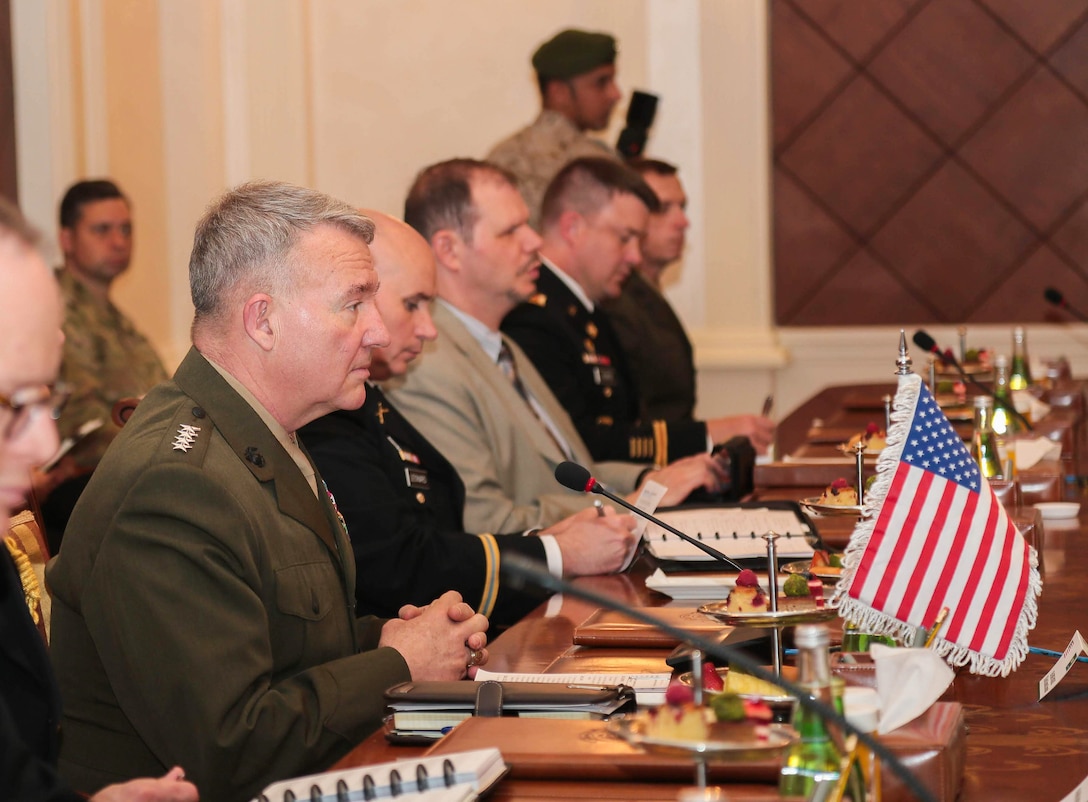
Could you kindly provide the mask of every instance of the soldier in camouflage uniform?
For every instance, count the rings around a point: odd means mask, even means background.
[[[121,310],[110,301],[108,294],[111,283],[129,267],[132,251],[132,223],[128,200],[111,181],[87,181],[74,184],[61,203],[60,242],[66,263],[58,276],[66,307],[64,325],[65,341],[61,377],[74,391],[59,423],[62,437],[72,435],[87,421],[101,419],[103,427],[80,442],[71,453],[81,467],[93,469],[118,430],[111,420],[112,407],[120,398],[140,396],[168,377],[154,349]]]
[[[147,340],[109,299],[111,282],[129,268],[132,251],[132,223],[129,202],[112,181],[96,180],[76,182],[66,193],[60,205],[60,243],[65,265],[57,273],[65,304],[64,343],[61,379],[72,388],[72,395],[58,424],[62,438],[75,435],[87,422],[100,420],[101,427],[76,443],[64,468],[82,474],[58,486],[41,507],[52,550],[57,548],[69,515],[88,477],[119,430],[110,416],[115,403],[122,398],[141,396],[168,377],[159,358]]]
[[[540,205],[546,188],[557,172],[570,161],[586,156],[619,158],[616,151],[604,143],[587,135],[585,131],[600,131],[607,128],[612,111],[622,95],[615,83],[616,42],[611,35],[570,29],[562,32],[540,46],[531,60],[537,75],[542,101],[542,111],[533,123],[496,145],[487,156],[488,160],[506,169],[517,177],[521,192],[530,210],[530,225],[539,230]]]

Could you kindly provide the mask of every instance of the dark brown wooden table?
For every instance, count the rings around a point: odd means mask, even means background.
[[[1063,682],[1043,701],[1038,701],[1038,683],[1056,660],[1031,654],[1009,678],[978,677],[960,672],[945,698],[965,705],[968,727],[966,766],[960,798],[961,802],[1011,802],[1060,800],[1088,775],[1088,664],[1077,664]],[[1079,519],[1062,525],[1048,521],[1036,537],[1044,567],[1044,591],[1040,600],[1038,624],[1028,639],[1032,645],[1061,651],[1077,629],[1088,635],[1088,510],[1086,504]],[[595,612],[595,606],[565,598],[557,616],[545,617],[543,606],[493,641],[489,670],[539,673],[564,656],[566,664],[589,652],[571,644],[574,627]],[[499,800],[584,799],[675,800],[681,786],[665,783],[552,782],[508,779],[501,782],[491,798]],[[779,442],[797,449],[807,441],[813,418],[849,420],[853,412],[843,406],[850,393],[872,394],[872,385],[859,388],[833,388],[818,395],[783,422],[779,430]],[[627,575],[579,579],[578,584],[609,595],[629,606],[654,606],[679,604],[646,588],[643,580],[654,567],[643,557]],[[422,748],[388,746],[381,734],[374,734],[340,761],[336,769],[417,756]],[[665,659],[666,651],[611,649],[599,656],[621,668],[625,661],[636,661],[642,669]],[[830,546],[844,545],[852,528],[848,518],[821,518],[816,525]],[[822,487],[791,482],[784,486],[758,488],[756,498],[801,498],[818,493]],[[728,798],[742,802],[777,798],[775,787],[767,785],[728,785]]]

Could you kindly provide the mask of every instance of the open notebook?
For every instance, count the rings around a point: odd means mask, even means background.
[[[809,557],[814,553],[806,538],[814,533],[811,526],[796,504],[771,502],[766,504],[725,505],[676,509],[659,512],[657,516],[676,529],[707,544],[733,559],[765,558],[767,554],[766,542],[762,534],[773,531],[779,535],[776,546],[779,557],[794,558]],[[687,542],[651,523],[645,528],[644,541],[651,554],[658,559],[680,561],[710,561],[714,558]]]
[[[356,802],[362,800],[395,798],[402,802],[412,800],[423,802],[460,802],[477,799],[506,773],[507,767],[498,748],[486,748],[432,757],[423,757],[323,773],[274,783],[266,788],[253,802]]]

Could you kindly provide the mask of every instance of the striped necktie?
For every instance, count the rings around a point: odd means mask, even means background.
[[[562,434],[545,410],[527,389],[519,377],[514,356],[508,344],[503,340],[497,359],[497,365],[525,402],[563,455],[569,460],[574,460],[574,455]]]

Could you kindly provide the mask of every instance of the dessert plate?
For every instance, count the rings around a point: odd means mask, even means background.
[[[738,727],[736,736],[727,739],[689,740],[660,739],[647,735],[648,711],[611,718],[607,723],[608,732],[634,745],[656,752],[692,755],[702,754],[725,760],[748,760],[775,753],[784,749],[796,738],[796,733],[789,725],[773,724],[766,728],[766,738],[757,737],[755,724],[748,728]]]
[[[785,690],[748,674],[744,674],[738,686],[742,690],[736,690],[730,687],[729,674],[731,670],[727,667],[715,669],[725,684],[725,692],[732,692],[744,698],[762,701],[772,706],[793,703],[796,697],[786,694]],[[741,683],[760,684],[768,691],[773,687],[776,693],[755,693],[745,692]],[[782,666],[783,675],[787,680],[796,681],[797,677],[797,669],[793,666]],[[689,671],[679,674],[678,681],[688,686],[692,686],[692,673]],[[714,691],[705,691],[710,694]],[[772,668],[767,666],[768,671]]]
[[[818,496],[802,499],[800,501],[801,506],[808,510],[825,515],[861,515],[863,507],[860,505],[839,505],[821,504]]]
[[[810,573],[821,580],[826,584],[835,584],[841,577],[842,571],[842,567],[821,566],[813,568],[810,560],[798,560],[781,565],[780,570],[786,573],[793,574],[799,574]]]
[[[871,449],[867,447],[862,453],[864,458],[869,459],[875,459],[883,451],[883,447],[876,449]],[[857,455],[853,447],[845,443],[840,443],[838,447],[841,452],[845,455],[853,457]]]
[[[1044,519],[1067,519],[1074,518],[1079,514],[1080,504],[1076,502],[1041,502],[1033,505],[1040,513]]]
[[[813,604],[812,608],[792,609],[773,611],[743,612],[739,613],[728,610],[725,602],[715,602],[699,606],[698,611],[728,625],[737,626],[752,626],[756,627],[783,626],[805,623],[814,623],[834,619],[837,615],[837,610],[829,607],[817,607]]]

